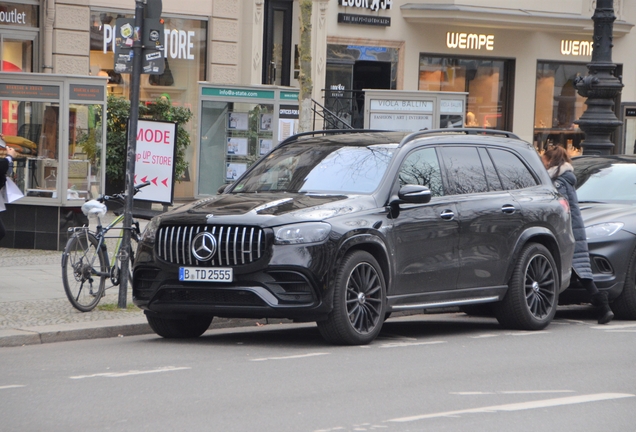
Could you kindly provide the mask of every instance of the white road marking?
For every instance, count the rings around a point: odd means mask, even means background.
[[[320,353],[312,353],[299,355],[295,355],[282,357],[274,357],[264,358],[250,359],[250,361],[258,361],[279,360],[295,359],[311,357],[317,356],[328,355],[331,353],[322,353],[318,352]]]
[[[189,367],[175,367],[170,366],[151,370],[133,370],[126,372],[114,372],[102,373],[87,375],[74,376],[68,377],[71,379],[79,379],[99,377],[125,377],[135,375],[139,375],[155,373],[168,372],[192,369]]]
[[[501,335],[495,334],[481,334],[483,335],[474,336],[470,336],[470,338],[476,339],[485,338],[497,337]]]
[[[613,330],[619,330],[632,328],[636,328],[636,324],[614,324],[610,325],[598,325],[590,327],[593,329],[606,330],[608,331]]]
[[[5,389],[17,388],[26,387],[26,385],[7,385],[5,386],[0,386],[0,390]]]
[[[615,333],[629,333],[631,332],[636,333],[636,329],[632,329],[634,330],[609,330],[606,332]]]
[[[632,394],[614,393],[602,393],[598,394],[593,394],[567,397],[534,401],[493,406],[461,410],[436,413],[398,418],[387,420],[389,422],[409,422],[432,418],[455,416],[472,413],[490,413],[500,411],[504,411],[508,412],[542,408],[576,404],[633,397],[636,395]]]
[[[539,335],[551,333],[550,331],[520,331],[518,332],[513,332],[505,333],[506,335],[511,336],[520,336]]]
[[[554,393],[574,393],[574,390],[531,390],[527,391],[506,391],[484,392],[477,391],[471,392],[450,392],[450,394],[457,395],[484,395],[507,394],[542,394],[549,393],[547,394]]]
[[[430,341],[428,342],[398,342],[383,344],[378,347],[381,348],[391,348],[406,347],[411,346],[430,345],[448,343],[445,341]]]

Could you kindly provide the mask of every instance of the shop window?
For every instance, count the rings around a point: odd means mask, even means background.
[[[419,90],[428,91],[468,92],[465,127],[490,128],[504,130],[512,130],[512,96],[514,69],[514,60],[494,59],[486,58],[440,57],[420,54],[419,73]]]
[[[27,40],[14,40],[6,38],[2,38],[2,65],[1,70],[4,72],[33,72],[33,41]]]
[[[140,101],[153,101],[160,98],[168,99],[175,105],[194,107],[197,102],[197,82],[205,80],[207,21],[166,17],[164,25],[164,42],[165,72],[161,75],[141,74]],[[114,53],[115,39],[117,35],[116,22],[117,18],[133,18],[134,14],[91,11],[90,46],[90,74],[108,78],[108,93],[129,98],[130,90],[130,74],[119,74],[114,71]]]
[[[542,153],[548,145],[563,145],[571,156],[581,154],[580,143],[584,138],[584,134],[574,122],[585,112],[585,98],[578,94],[574,85],[574,80],[579,76],[587,75],[587,68],[585,64],[545,62],[538,62],[537,67],[534,125],[534,145]]]

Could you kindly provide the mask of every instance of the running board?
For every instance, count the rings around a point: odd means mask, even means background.
[[[477,304],[494,302],[499,300],[499,296],[492,296],[490,297],[484,297],[465,299],[425,303],[415,304],[401,305],[397,305],[391,306],[391,310],[425,309],[430,308],[434,308],[455,306],[459,306],[471,304]]]

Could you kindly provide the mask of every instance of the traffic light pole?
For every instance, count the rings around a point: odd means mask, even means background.
[[[124,218],[123,222],[124,230],[121,248],[121,269],[118,308],[127,308],[127,294],[128,276],[130,264],[132,215],[135,172],[136,139],[138,124],[140,93],[140,79],[142,71],[142,54],[143,46],[142,41],[144,17],[144,12],[147,0],[135,0],[134,36],[132,50],[133,55],[130,92],[130,114],[128,126],[128,136],[126,172],[125,177],[126,191],[124,209]]]

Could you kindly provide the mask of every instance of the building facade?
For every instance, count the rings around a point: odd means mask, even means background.
[[[312,16],[312,59],[313,99],[342,116],[351,126],[360,126],[365,107],[363,89],[378,89],[467,92],[466,126],[506,129],[542,148],[549,143],[560,143],[576,154],[583,136],[574,122],[585,111],[584,99],[577,94],[572,83],[577,76],[587,74],[586,64],[591,61],[594,0],[533,0],[314,0]],[[218,85],[268,85],[298,87],[299,0],[163,0],[165,58],[168,71],[160,76],[142,75],[140,94],[142,102],[166,97],[174,104],[191,108],[195,115],[187,127],[193,142],[186,155],[190,165],[185,177],[175,185],[175,199],[204,196],[216,187],[198,187],[198,171],[211,168],[202,160],[198,84],[201,80]],[[128,97],[130,76],[114,72],[114,21],[134,16],[135,0],[0,0],[0,51],[3,71],[108,76],[108,93]],[[616,153],[634,153],[636,106],[636,60],[631,49],[636,43],[636,3],[625,0],[614,0],[615,11],[613,60],[625,86],[616,101],[616,115],[626,123],[614,136]],[[9,131],[14,117],[7,106],[2,112],[3,130]]]

